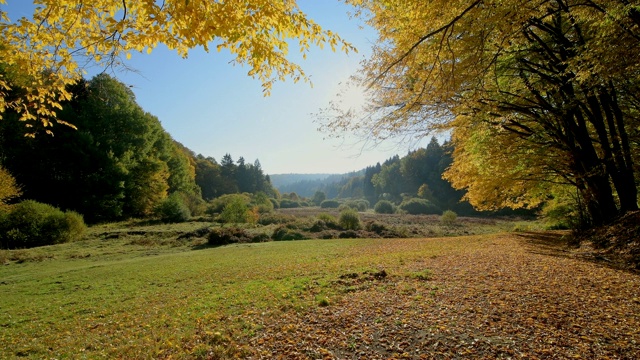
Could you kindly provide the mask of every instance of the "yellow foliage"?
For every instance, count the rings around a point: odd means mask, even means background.
[[[456,188],[468,190],[467,199],[479,209],[532,207],[544,200],[550,184],[592,182],[587,186],[596,187],[594,174],[599,175],[605,162],[610,169],[614,161],[623,170],[633,165],[628,144],[607,147],[606,142],[625,143],[626,133],[637,134],[638,123],[636,99],[639,73],[640,31],[637,15],[640,1],[516,0],[348,0],[379,34],[370,59],[363,62],[361,72],[353,78],[353,83],[367,88],[369,99],[361,111],[335,103],[321,116],[322,128],[331,132],[354,132],[374,141],[399,136],[403,141],[419,139],[438,131],[452,132],[455,148],[454,161],[446,176]],[[614,103],[608,98],[616,98],[620,107],[605,108]],[[587,190],[584,196],[593,198],[595,191]],[[613,121],[615,111],[619,123]]]
[[[105,67],[118,66],[134,52],[150,52],[161,43],[186,58],[190,49],[201,47],[208,51],[212,44],[218,51],[225,49],[235,56],[235,62],[250,66],[249,75],[262,81],[264,93],[268,95],[274,81],[290,77],[296,80],[308,80],[300,66],[286,59],[291,39],[296,39],[299,50],[306,55],[311,45],[321,46],[327,43],[333,48],[340,43],[344,52],[356,50],[336,34],[323,29],[298,8],[296,1],[242,0],[213,1],[207,0],[169,0],[163,1],[143,0],[96,0],[88,2],[81,0],[34,0],[36,7],[32,18],[10,19],[0,9],[0,58],[3,62],[0,77],[0,117],[8,108],[17,111],[30,128],[37,124],[49,129],[56,120],[56,110],[61,108],[60,103],[71,98],[71,94],[65,89],[83,75],[83,68],[78,64],[93,63]],[[19,89],[20,96],[11,96],[10,91]]]
[[[0,210],[7,207],[7,202],[21,195],[21,190],[16,181],[13,177],[7,170],[0,166]]]

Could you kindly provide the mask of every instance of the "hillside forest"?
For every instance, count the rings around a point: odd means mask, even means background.
[[[271,197],[277,197],[268,176],[263,173],[259,160],[249,164],[241,157],[234,161],[230,154],[223,155],[221,161],[195,153],[170,137],[156,117],[146,112],[136,103],[134,94],[128,87],[108,75],[101,74],[88,81],[82,81],[71,87],[72,99],[64,104],[59,116],[74,124],[78,128],[60,127],[54,135],[41,134],[34,137],[25,136],[25,130],[16,113],[7,112],[0,126],[0,163],[3,169],[14,177],[21,193],[21,197],[10,199],[7,194],[2,201],[8,202],[29,199],[80,213],[88,223],[94,223],[129,218],[152,218],[157,208],[173,194],[195,215],[199,214],[205,201],[226,194],[242,192],[255,193],[262,192]]]
[[[7,112],[0,126],[0,162],[3,174],[15,184],[14,192],[3,195],[4,206],[30,200],[79,214],[89,224],[135,218],[168,221],[181,221],[192,217],[217,215],[222,211],[231,194],[247,194],[241,198],[248,209],[259,209],[263,212],[276,208],[291,208],[311,206],[334,208],[347,204],[360,211],[373,208],[380,200],[390,205],[388,212],[406,212],[416,214],[440,214],[447,209],[463,215],[477,215],[469,203],[462,200],[464,192],[453,188],[441,175],[452,163],[451,143],[440,144],[434,137],[427,147],[412,151],[403,157],[395,156],[383,162],[349,174],[327,175],[323,180],[304,180],[282,185],[278,190],[262,169],[259,160],[249,163],[242,156],[236,160],[228,153],[219,160],[194,152],[171,138],[156,117],[144,111],[137,103],[131,89],[108,75],[102,74],[88,80],[81,81],[71,87],[72,99],[64,104],[60,116],[78,128],[62,127],[53,135],[42,134],[32,137],[26,135],[17,113]],[[286,175],[276,175],[277,179],[283,179]]]

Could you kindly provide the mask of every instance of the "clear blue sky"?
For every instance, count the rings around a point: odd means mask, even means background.
[[[247,76],[248,68],[229,64],[231,56],[224,52],[192,50],[187,60],[163,47],[156,48],[150,55],[134,53],[131,60],[125,63],[137,72],[118,72],[114,75],[124,83],[131,86],[141,107],[146,111],[158,117],[172,137],[197,153],[213,157],[219,161],[225,153],[230,153],[235,161],[242,155],[248,163],[258,159],[267,174],[292,173],[343,173],[360,169],[384,160],[396,154],[404,155],[410,148],[393,142],[372,148],[358,139],[334,140],[325,139],[328,135],[318,131],[313,114],[326,107],[339,91],[341,85],[357,70],[361,60],[370,54],[371,45],[376,39],[375,32],[369,28],[362,29],[362,22],[348,18],[349,8],[337,0],[298,0],[300,8],[322,26],[338,33],[358,48],[359,52],[347,55],[340,52],[333,53],[330,49],[313,49],[305,61],[295,54],[290,58],[299,63],[313,82],[313,88],[302,82],[295,84],[290,80],[275,84],[270,97],[263,97],[260,82]],[[25,0],[8,0],[3,10],[8,12],[11,20],[30,15],[31,4]]]

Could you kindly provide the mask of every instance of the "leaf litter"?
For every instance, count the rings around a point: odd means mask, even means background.
[[[330,284],[341,293],[326,306],[316,306],[306,310],[286,309],[277,313],[255,314],[253,320],[262,324],[261,329],[245,342],[243,357],[254,359],[443,359],[469,358],[576,359],[640,359],[640,278],[637,274],[608,267],[576,257],[560,238],[542,243],[536,234],[495,236],[483,246],[467,252],[407,260],[403,269],[429,269],[415,277],[400,269],[360,273],[344,273]]]

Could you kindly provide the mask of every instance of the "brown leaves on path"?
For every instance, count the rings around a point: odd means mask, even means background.
[[[370,274],[347,274],[336,279],[333,284],[343,294],[326,306],[320,306],[304,311],[286,310],[276,316],[268,315],[260,319],[264,327],[248,342],[251,358],[322,359],[411,359],[498,358],[556,359],[561,358],[640,359],[640,277],[635,274],[609,268],[574,257],[571,252],[548,241],[542,243],[535,238],[509,234],[483,238],[483,243],[467,251],[426,258],[410,258],[400,266],[391,265],[385,268],[388,275],[375,277]],[[429,275],[412,276],[412,269],[429,269]],[[437,239],[425,241],[451,241]]]

